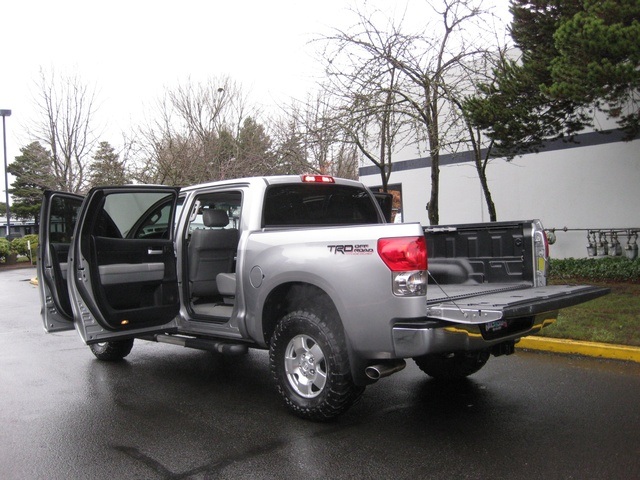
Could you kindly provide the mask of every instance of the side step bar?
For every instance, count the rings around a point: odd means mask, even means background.
[[[248,353],[248,346],[245,344],[235,343],[231,343],[227,341],[189,337],[176,335],[158,334],[148,337],[140,337],[146,340],[154,341],[160,343],[165,343],[185,347],[215,352],[227,355],[240,355]]]

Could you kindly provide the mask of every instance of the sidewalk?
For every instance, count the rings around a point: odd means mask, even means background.
[[[520,349],[544,351],[567,354],[573,354],[594,357],[630,361],[640,363],[640,347],[636,347],[621,345],[606,344],[582,341],[557,339],[531,336],[522,339],[515,346]]]

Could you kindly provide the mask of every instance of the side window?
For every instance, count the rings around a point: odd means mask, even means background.
[[[170,226],[171,211],[173,204],[173,197],[164,193],[139,192],[127,193],[118,193],[105,196],[103,206],[99,212],[94,234],[111,238],[167,238]]]
[[[50,242],[55,243],[69,243],[73,234],[75,225],[82,200],[56,196],[52,200],[50,210],[49,237]]]
[[[197,197],[193,205],[189,221],[187,235],[191,235],[194,230],[229,229],[239,229],[242,209],[242,193],[239,191],[228,191],[204,194]]]
[[[132,229],[128,235],[128,238],[142,238],[146,239],[169,238],[169,229],[174,227],[170,223],[170,219],[172,204],[170,199],[162,200],[159,205],[151,207],[142,217],[139,221]]]

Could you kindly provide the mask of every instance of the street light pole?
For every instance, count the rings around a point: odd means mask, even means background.
[[[4,172],[6,200],[6,217],[7,221],[6,228],[6,235],[9,236],[10,234],[10,214],[9,201],[8,182],[7,159],[6,134],[5,116],[6,117],[11,115],[11,110],[7,109],[0,109],[0,116],[2,116],[3,136],[4,167]]]

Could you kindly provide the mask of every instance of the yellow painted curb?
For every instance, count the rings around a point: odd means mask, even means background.
[[[621,360],[632,361],[640,363],[640,347],[636,347],[621,345],[606,344],[591,342],[558,339],[529,336],[520,340],[516,347],[523,349],[538,350],[569,354],[575,354],[587,356]]]

